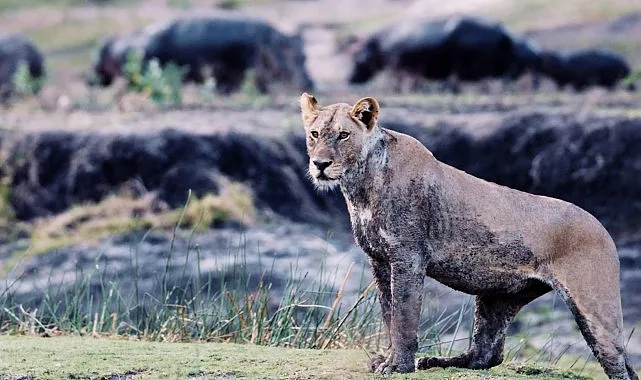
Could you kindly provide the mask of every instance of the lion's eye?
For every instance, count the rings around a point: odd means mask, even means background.
[[[339,135],[339,139],[345,139],[349,137],[349,133],[347,132],[340,132]]]
[[[319,137],[319,133],[316,131],[311,131],[311,135],[313,138],[317,138]]]

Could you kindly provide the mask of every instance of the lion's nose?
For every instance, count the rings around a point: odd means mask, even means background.
[[[322,172],[325,168],[329,167],[332,163],[332,161],[326,160],[314,160],[313,162],[316,167]]]

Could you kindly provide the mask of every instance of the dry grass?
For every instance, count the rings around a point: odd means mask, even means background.
[[[251,193],[244,185],[229,183],[223,187],[219,195],[208,194],[199,199],[191,198],[185,208],[170,210],[152,193],[136,198],[126,195],[112,195],[95,204],[78,205],[56,216],[36,220],[32,226],[31,245],[28,251],[18,256],[22,257],[26,254],[39,254],[55,248],[78,243],[91,243],[108,236],[133,230],[163,229],[170,230],[180,222],[181,227],[192,229],[205,229],[223,222],[235,222],[244,225],[252,225],[256,216]]]

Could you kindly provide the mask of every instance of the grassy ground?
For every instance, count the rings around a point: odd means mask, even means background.
[[[74,6],[91,5],[97,5],[106,4],[113,5],[114,3],[118,5],[125,4],[134,3],[138,0],[0,0],[0,10],[12,10],[42,6],[46,6],[54,8],[61,8]]]
[[[273,5],[277,5],[292,25],[301,22],[337,22],[343,25],[344,33],[366,33],[390,21],[408,18],[406,6],[393,1],[377,3],[377,12],[358,13],[347,21],[336,16],[333,10],[355,4],[353,0],[341,5],[335,0],[320,0],[312,2],[301,2],[266,0],[222,0],[215,2],[200,0],[169,0],[165,1],[145,0],[0,0],[0,23],[6,31],[26,33],[45,53],[48,76],[46,85],[40,97],[41,103],[54,108],[61,98],[84,104],[94,98],[109,98],[110,90],[90,91],[84,86],[83,77],[90,69],[92,58],[103,37],[112,34],[127,33],[155,21],[166,20],[195,9],[212,11],[223,2],[235,3],[243,13],[266,18],[276,23],[283,18],[281,14],[274,14]],[[641,64],[641,46],[639,39],[631,38],[638,28],[625,33],[614,31],[607,27],[592,24],[616,18],[629,12],[641,12],[641,5],[629,0],[593,1],[571,0],[552,6],[547,0],[493,0],[482,3],[478,0],[456,0],[445,9],[435,13],[430,2],[423,4],[418,2],[411,6],[412,14],[424,14],[434,18],[458,12],[501,20],[518,32],[574,25],[568,28],[539,33],[532,39],[542,47],[563,50],[588,47],[612,48],[624,54],[635,68]],[[309,60],[310,67],[344,75],[342,67],[337,67],[324,57],[322,65],[313,65],[314,55]],[[321,75],[312,71],[312,76]],[[319,6],[325,11],[319,12]]]
[[[364,365],[368,356],[363,350],[306,350],[248,345],[205,343],[158,343],[137,341],[70,337],[43,338],[24,336],[1,336],[0,341],[0,376],[29,374],[39,379],[56,379],[71,378],[76,379],[93,378],[115,374],[139,374],[139,378],[242,378],[314,379],[324,378],[333,379],[357,379],[374,377],[366,372]],[[407,376],[396,375],[389,378],[438,379],[586,379],[591,378],[570,372],[539,368],[516,364],[508,364],[486,371],[432,369]]]
[[[495,2],[479,12],[487,17],[493,17],[501,20],[517,30],[539,29],[563,25],[589,22],[618,17],[628,12],[641,12],[641,4],[635,1],[623,0],[592,1],[578,0],[567,0],[553,5],[550,0],[506,0]]]

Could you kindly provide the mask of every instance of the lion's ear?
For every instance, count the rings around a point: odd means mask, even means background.
[[[305,126],[311,125],[318,115],[319,106],[317,101],[315,97],[307,93],[303,93],[300,98],[301,113],[303,122]]]
[[[361,99],[355,103],[351,111],[351,116],[365,125],[368,131],[371,131],[376,125],[378,119],[379,111],[379,105],[376,99],[372,97],[367,97]]]

